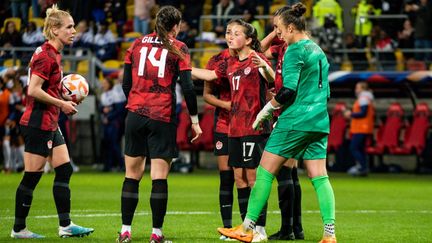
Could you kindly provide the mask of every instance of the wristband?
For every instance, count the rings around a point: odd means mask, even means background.
[[[190,116],[192,124],[198,124],[199,122],[198,115],[192,115]]]

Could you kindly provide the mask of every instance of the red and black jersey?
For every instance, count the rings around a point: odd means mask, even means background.
[[[229,111],[218,107],[216,107],[215,114],[215,127],[214,131],[220,133],[228,133],[229,125]],[[229,83],[227,78],[219,78],[214,82],[213,89],[213,94],[217,96],[220,99],[224,101],[230,101],[231,97]],[[214,70],[221,65],[225,65],[226,62],[231,56],[229,52],[229,49],[225,49],[218,54],[213,56],[208,62],[205,69]]]
[[[275,88],[274,93],[278,93],[281,88],[283,87],[282,68],[283,60],[287,45],[284,41],[283,43],[276,45],[272,45],[270,48],[271,53],[273,57],[277,59],[275,74],[274,84]],[[281,109],[274,111],[274,115],[277,117],[281,114]]]
[[[228,137],[240,137],[254,135],[266,134],[270,132],[270,127],[268,122],[266,121],[263,126],[264,129],[257,131],[252,128],[252,125],[259,111],[264,107],[266,100],[266,92],[268,87],[268,83],[252,62],[250,57],[241,61],[236,57],[232,57],[227,60],[226,65],[221,65],[215,70],[218,77],[223,77],[228,78],[231,94],[231,106],[229,130]],[[257,54],[270,65],[269,61],[267,59],[261,52]]]
[[[42,86],[43,90],[50,95],[61,100],[60,90],[59,85],[62,77],[61,60],[61,55],[54,47],[47,42],[45,42],[42,46],[38,47],[35,51],[30,62],[29,69],[29,81],[32,75],[36,75],[45,80]],[[26,105],[26,109],[20,120],[20,124],[23,125],[37,128],[48,131],[55,131],[58,126],[58,121],[60,112],[60,108],[54,105],[51,105],[37,101],[34,97],[27,96]]]
[[[275,77],[275,81],[274,79],[275,85],[275,93],[276,93],[281,89],[283,85],[282,74],[282,69],[283,59],[287,46],[286,42],[281,44],[271,46],[270,49],[272,56],[277,59]]]
[[[175,122],[175,109],[176,105],[175,92],[175,85],[179,75],[180,71],[191,70],[191,65],[189,52],[187,46],[182,42],[172,38],[170,40],[172,45],[179,49],[183,55],[182,59],[173,53],[169,52],[162,44],[156,33],[153,33],[136,39],[132,45],[127,51],[125,57],[125,64],[131,64],[132,74],[132,86],[128,98],[127,109],[140,115],[146,116],[152,119],[167,122]]]
[[[274,38],[273,39],[271,44],[272,46],[284,44],[286,43],[284,40],[277,37],[276,37]]]

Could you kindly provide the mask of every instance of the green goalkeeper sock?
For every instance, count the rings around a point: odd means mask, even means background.
[[[327,176],[318,176],[311,179],[311,181],[317,194],[320,210],[321,216],[324,224],[335,224],[335,200],[333,190],[329,180]]]
[[[273,179],[274,179],[274,175],[262,167],[260,165],[257,170],[256,177],[256,181],[250,195],[246,218],[256,222],[264,207],[269,197],[271,191]]]

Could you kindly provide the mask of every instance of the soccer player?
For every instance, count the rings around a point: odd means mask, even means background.
[[[33,191],[41,178],[46,160],[50,161],[56,173],[53,188],[53,194],[59,220],[59,237],[86,236],[94,231],[92,228],[85,228],[72,223],[70,217],[71,194],[69,187],[69,183],[73,170],[66,144],[58,126],[58,122],[60,110],[69,116],[77,113],[75,102],[62,100],[58,86],[62,76],[60,51],[67,45],[72,44],[75,33],[74,22],[69,13],[58,9],[55,4],[47,9],[43,32],[48,41],[36,49],[30,62],[26,109],[20,121],[21,129],[25,141],[24,168],[24,174],[16,193],[15,222],[11,234],[11,238],[43,238],[43,236],[29,231],[26,227],[26,220],[32,203]]]
[[[270,131],[270,125],[267,121],[264,129],[257,131],[251,128],[254,118],[265,103],[268,81],[274,82],[274,72],[271,68],[268,61],[260,52],[261,50],[256,31],[253,26],[239,19],[230,21],[230,24],[237,23],[232,26],[227,41],[228,47],[234,52],[236,56],[228,59],[225,63],[221,63],[214,71],[193,68],[192,72],[194,76],[207,81],[211,81],[220,78],[226,78],[229,83],[231,94],[231,104],[230,119],[228,135],[228,152],[229,156],[228,161],[229,166],[233,167],[236,186],[238,191],[238,198],[241,217],[244,219],[247,207],[250,189],[255,182],[255,175],[259,160],[268,135]],[[254,242],[258,242],[267,240],[267,236],[264,229],[265,223],[265,216],[266,210],[263,210],[258,223],[257,232]]]
[[[269,240],[285,240],[304,239],[304,234],[301,222],[301,189],[297,171],[298,163],[297,159],[289,158],[280,169],[276,177],[278,182],[278,200],[281,213],[281,226],[279,231],[269,236]],[[290,6],[284,6],[276,11],[273,16],[274,30],[265,38],[261,42],[266,57],[270,59],[277,59],[274,86],[275,84],[274,92],[276,93],[283,87],[282,74],[281,76],[282,70],[283,57],[287,47],[287,44],[281,39],[280,32],[277,31],[277,23],[281,14],[285,11],[289,10]],[[273,114],[274,121],[277,121],[277,119],[280,114],[280,110],[276,110]]]
[[[228,139],[229,117],[229,112],[231,109],[231,98],[229,85],[227,80],[219,79],[214,82],[205,82],[204,87],[203,98],[207,103],[216,107],[214,125],[214,153],[217,158],[217,160],[220,178],[219,193],[219,206],[223,224],[226,229],[232,227],[232,211],[233,197],[234,175],[233,169],[228,164]],[[231,57],[230,50],[226,49],[210,58],[206,66],[206,69],[213,70],[228,58]],[[230,26],[227,26],[226,37],[230,32]],[[221,240],[225,240],[226,236],[221,236]]]
[[[307,9],[303,4],[299,3],[292,6],[290,10],[283,12],[277,24],[282,38],[288,45],[284,58],[282,72],[283,86],[274,98],[266,104],[264,108],[259,112],[253,125],[254,129],[259,129],[263,121],[270,118],[275,109],[283,109],[278,121],[267,143],[257,171],[257,179],[251,193],[246,217],[242,224],[231,229],[221,228],[217,229],[221,234],[246,242],[251,242],[253,238],[253,231],[256,222],[270,194],[273,179],[288,158],[303,158],[308,173],[317,195],[324,227],[324,233],[321,243],[336,243],[335,228],[335,202],[333,190],[329,181],[326,169],[326,155],[327,139],[329,131],[329,118],[327,110],[327,103],[330,93],[328,79],[328,71],[329,65],[325,55],[319,46],[309,39],[305,29],[305,21],[303,15]]]
[[[178,157],[178,151],[176,143],[176,119],[175,92],[176,80],[180,77],[180,82],[189,112],[191,114],[192,128],[196,135],[192,140],[193,143],[202,133],[197,114],[197,103],[196,96],[191,78],[191,68],[190,57],[187,46],[174,38],[180,32],[181,12],[172,6],[165,6],[160,9],[156,17],[156,32],[136,39],[126,53],[125,60],[123,87],[124,92],[127,98],[127,105],[128,113],[126,118],[125,137],[125,160],[126,172],[121,197],[122,227],[116,242],[131,242],[131,225],[134,213],[138,203],[139,193],[139,184],[144,172],[146,157],[151,161],[151,169],[150,174],[152,181],[152,187],[150,199],[150,204],[152,212],[153,229],[150,238],[150,243],[157,243],[164,242],[164,236],[162,232],[163,223],[167,208],[168,196],[168,189],[167,178],[170,168],[172,158]]]

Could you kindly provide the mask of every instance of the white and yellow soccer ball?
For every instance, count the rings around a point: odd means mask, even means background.
[[[68,101],[72,101],[76,103],[82,102],[87,96],[89,92],[89,87],[88,83],[84,77],[78,74],[70,74],[62,78],[61,83],[61,94],[63,99]]]

